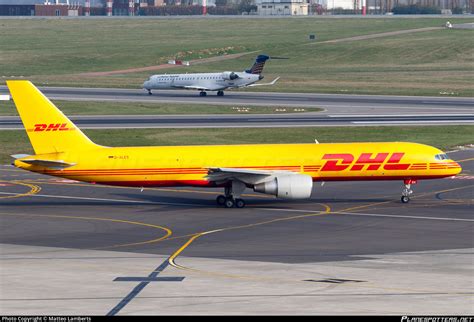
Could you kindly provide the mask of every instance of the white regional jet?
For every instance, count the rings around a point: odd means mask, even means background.
[[[231,71],[212,73],[201,73],[171,74],[153,75],[148,80],[143,83],[143,88],[147,90],[151,96],[153,89],[187,89],[200,91],[200,96],[207,96],[206,91],[217,91],[217,96],[223,96],[226,88],[234,88],[269,85],[273,85],[280,77],[269,83],[253,84],[265,77],[261,75],[265,63],[270,57],[266,55],[259,55],[251,68],[242,72],[231,72]]]

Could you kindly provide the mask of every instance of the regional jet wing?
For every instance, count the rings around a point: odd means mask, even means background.
[[[174,85],[171,87],[178,88],[194,90],[211,91],[221,90],[227,88],[225,87],[220,86],[218,87],[213,87],[195,86],[186,86]]]
[[[200,86],[184,86],[176,85],[172,85],[172,87],[177,88],[187,89],[198,90],[211,90],[211,89],[206,87]]]

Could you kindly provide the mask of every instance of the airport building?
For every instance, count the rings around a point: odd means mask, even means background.
[[[257,10],[258,14],[261,15],[308,15],[309,12],[308,9],[309,6],[306,0],[256,0]]]

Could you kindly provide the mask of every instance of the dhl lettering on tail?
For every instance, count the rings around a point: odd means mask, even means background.
[[[71,131],[76,129],[73,127],[71,128],[67,127],[67,123],[53,123],[51,124],[34,124],[34,129],[30,129],[27,131],[32,132],[30,131],[37,132],[42,132],[47,131],[45,132],[52,131]]]
[[[371,171],[378,170],[386,160],[383,170],[406,170],[411,164],[402,164],[400,162],[405,153],[392,153],[389,158],[390,153],[378,153],[373,156],[373,153],[364,153],[360,154],[356,161],[354,155],[345,153],[343,154],[325,154],[323,158],[326,162],[321,169],[321,171],[343,171],[347,169],[351,171],[360,171],[365,169]]]

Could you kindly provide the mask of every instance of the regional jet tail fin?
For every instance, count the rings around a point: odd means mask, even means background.
[[[98,147],[59,110],[56,106],[35,87],[31,82],[22,80],[15,80],[6,82],[14,102],[27,133],[30,141],[36,154],[42,154],[64,152],[72,150],[81,150],[92,149]]]
[[[263,70],[265,63],[270,57],[266,55],[258,55],[252,67],[244,72],[254,74],[261,74]]]

